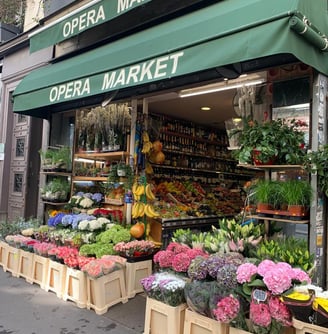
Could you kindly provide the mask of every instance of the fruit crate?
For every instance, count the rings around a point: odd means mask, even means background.
[[[87,304],[87,281],[86,274],[82,271],[67,267],[63,293],[63,300],[69,300],[74,302],[80,308],[85,308]]]
[[[51,260],[49,260],[45,287],[45,291],[51,291],[55,292],[58,298],[62,298],[63,295],[64,285],[66,277],[66,272],[67,266],[58,262]]]
[[[197,313],[187,309],[185,313],[184,328],[183,334],[229,334],[229,328],[228,324],[222,323],[210,318]],[[249,333],[244,331],[242,332],[237,332],[234,334],[244,334]]]
[[[26,251],[20,250],[19,257],[19,261],[17,273],[18,273],[18,277],[23,277],[29,283],[33,284],[32,274],[33,260],[34,254],[30,252]]]
[[[121,302],[125,304],[128,300],[126,293],[125,281],[124,276],[124,269],[122,268],[111,273],[98,278],[94,279],[87,277],[87,308],[92,309],[99,315],[106,313],[110,307]]]
[[[146,304],[144,334],[161,334],[165,333],[174,334],[183,334],[183,329],[185,316],[186,304],[182,304],[178,306],[174,307],[159,301],[155,300],[151,298],[147,297]]]
[[[144,261],[136,262],[127,262],[126,265],[126,272],[125,276],[126,282],[126,290],[127,296],[128,298],[132,298],[138,293],[139,293],[143,292],[143,288],[140,282],[140,280],[151,275],[152,271],[152,259]]]

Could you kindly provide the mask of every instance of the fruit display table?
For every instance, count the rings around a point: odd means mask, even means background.
[[[175,230],[183,228],[188,229],[186,228],[202,231],[207,231],[211,230],[212,226],[218,227],[218,220],[223,217],[215,216],[205,216],[203,217],[174,218],[167,218],[159,219],[161,218],[156,218],[149,219],[148,223],[150,224],[150,235],[153,240],[157,242],[162,243],[162,247],[166,248],[170,241],[173,233]]]

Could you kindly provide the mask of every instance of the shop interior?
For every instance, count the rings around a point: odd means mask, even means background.
[[[217,201],[222,201],[222,209],[229,207],[229,201],[233,202],[231,211],[222,211],[223,215],[232,216],[245,209],[251,201],[245,189],[245,184],[255,178],[265,178],[262,170],[250,170],[239,165],[233,157],[233,151],[238,148],[231,138],[230,142],[228,134],[231,125],[238,126],[239,120],[248,117],[258,121],[263,121],[273,118],[293,118],[300,119],[310,125],[310,83],[308,73],[295,66],[292,71],[279,68],[278,73],[287,73],[285,77],[278,74],[275,70],[245,75],[233,80],[225,80],[196,87],[188,87],[138,99],[137,108],[137,132],[147,130],[151,141],[160,140],[165,158],[157,163],[151,162],[152,173],[146,173],[148,179],[157,186],[163,182],[174,181],[196,181],[207,192],[212,192]],[[77,175],[76,165],[80,164],[89,169],[96,167],[109,173],[111,165],[119,162],[134,163],[138,174],[144,172],[147,161],[139,161],[137,156],[132,155],[130,145],[137,141],[130,138],[136,134],[127,129],[123,150],[131,154],[118,156],[112,161],[101,157],[101,153],[88,160],[74,154],[78,151],[76,135],[77,125],[76,111],[53,114],[50,141],[50,146],[66,145],[72,147],[73,177],[71,184],[71,195],[77,191],[98,190],[107,182],[108,173],[89,175],[82,180],[73,180]],[[203,145],[190,141],[190,137],[197,137],[199,133],[189,132],[188,127],[201,129],[200,134],[207,136],[214,134],[217,145]],[[282,224],[285,233],[307,237],[307,224]],[[174,200],[179,205],[184,199],[187,203],[195,201],[186,198],[182,189],[182,194],[173,194]],[[167,137],[160,134],[164,123],[170,126]],[[196,212],[201,216],[216,216],[215,212]],[[116,101],[113,103],[125,103],[131,114],[131,101]],[[308,145],[310,143],[309,125],[304,131]],[[123,205],[124,199],[117,202],[111,200],[108,205]],[[175,132],[180,132],[178,142],[171,141]],[[277,97],[273,98],[275,88]],[[124,196],[123,189],[119,196]]]

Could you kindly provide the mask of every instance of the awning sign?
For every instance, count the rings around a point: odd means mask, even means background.
[[[152,0],[101,0],[96,3],[93,1],[92,3],[82,7],[75,11],[63,17],[59,22],[56,20],[54,24],[50,24],[30,35],[30,51],[31,53],[41,49],[63,41],[75,36],[89,29],[111,20],[127,12],[132,9],[151,1]]]

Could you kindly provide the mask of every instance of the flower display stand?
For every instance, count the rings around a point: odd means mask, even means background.
[[[38,284],[43,289],[45,289],[45,286],[47,281],[48,267],[49,263],[49,259],[45,257],[36,254],[35,253],[33,257],[32,268],[32,272],[31,274],[32,278],[32,282]]]
[[[4,268],[5,257],[5,253],[8,246],[8,244],[6,242],[2,241],[0,241],[0,265]]]
[[[122,268],[111,273],[103,276],[96,279],[92,279],[87,276],[87,308],[92,309],[99,315],[106,313],[110,307],[116,304],[121,302],[125,304],[128,300],[126,293],[125,281],[124,276],[124,269]]]
[[[178,306],[174,307],[159,301],[155,300],[151,298],[147,297],[146,304],[144,334],[161,334],[166,333],[175,334],[179,334],[183,333],[183,329],[185,316],[186,304],[182,304]]]
[[[4,263],[3,269],[6,271],[11,272],[14,277],[18,277],[18,271],[19,259],[20,249],[13,247],[8,245],[5,252]]]
[[[70,300],[76,303],[79,308],[85,308],[87,304],[87,281],[86,274],[82,271],[67,267],[63,293],[63,300]]]
[[[138,293],[139,293],[143,292],[143,288],[140,282],[140,280],[151,275],[152,273],[152,260],[145,260],[147,261],[133,262],[127,262],[126,265],[126,288],[127,296],[128,298],[132,298]]]
[[[21,250],[20,251],[19,255],[18,272],[18,276],[21,277],[25,278],[27,282],[33,284],[32,273],[33,258],[34,254],[33,253]]]
[[[310,323],[303,322],[294,318],[293,319],[293,326],[295,329],[295,333],[298,334],[327,334],[328,332],[328,328],[320,326],[310,324]]]
[[[58,262],[49,259],[47,276],[46,278],[45,291],[51,291],[55,292],[58,298],[62,298],[63,294],[63,290],[65,282],[67,266]]]
[[[210,318],[197,313],[189,309],[187,309],[185,313],[184,328],[183,334],[229,334],[229,328],[228,324],[222,323]],[[247,332],[241,333],[237,332],[234,334],[246,334]]]

